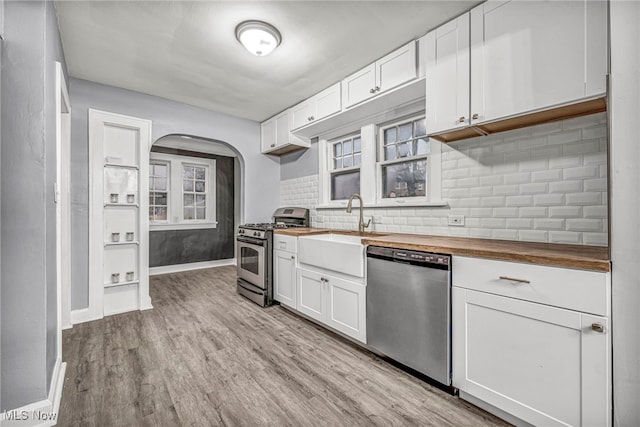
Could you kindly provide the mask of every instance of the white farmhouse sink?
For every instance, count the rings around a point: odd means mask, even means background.
[[[335,234],[326,234],[298,237],[298,258],[300,263],[318,267],[343,273],[349,275],[359,277],[364,277],[364,245],[361,244],[362,236]]]

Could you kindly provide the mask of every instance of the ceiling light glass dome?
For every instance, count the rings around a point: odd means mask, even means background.
[[[245,21],[239,24],[236,28],[236,37],[245,48],[251,53],[257,56],[265,56],[272,52],[281,42],[281,36],[277,29],[271,25],[265,22],[252,20],[253,21]]]

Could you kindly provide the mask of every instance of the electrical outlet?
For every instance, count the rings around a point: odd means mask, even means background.
[[[380,216],[372,216],[372,223],[375,224],[381,224],[383,221],[382,217]]]
[[[464,226],[465,222],[465,218],[464,215],[449,215],[448,218],[448,225],[451,226]]]

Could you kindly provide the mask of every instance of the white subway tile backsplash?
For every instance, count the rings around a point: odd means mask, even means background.
[[[607,245],[607,145],[606,114],[602,113],[453,143],[442,146],[442,193],[448,207],[365,208],[365,220],[374,215],[380,220],[372,226],[374,231],[413,233],[593,245]],[[319,196],[319,178],[317,174],[281,182],[281,205],[310,207],[313,226],[344,229],[357,229],[357,213],[347,214],[345,208],[316,210]],[[465,227],[449,227],[447,216],[452,214],[465,215]]]

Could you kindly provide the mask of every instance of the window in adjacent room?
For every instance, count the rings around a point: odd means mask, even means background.
[[[150,222],[166,222],[168,218],[168,195],[169,163],[164,162],[152,161],[149,168],[149,216]]]
[[[215,216],[215,180],[216,166],[215,159],[191,157],[185,156],[152,152],[150,164],[149,191],[149,216],[151,229],[214,228],[217,224]]]

